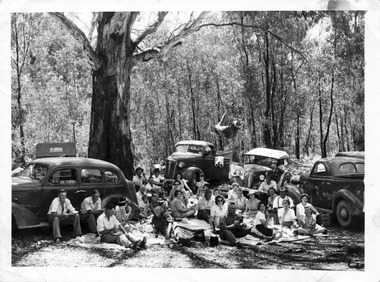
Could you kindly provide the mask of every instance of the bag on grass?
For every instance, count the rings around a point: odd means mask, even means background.
[[[184,246],[190,247],[192,245],[193,241],[194,234],[193,231],[187,230],[179,226],[176,226],[174,229],[174,235],[178,242],[179,243]]]

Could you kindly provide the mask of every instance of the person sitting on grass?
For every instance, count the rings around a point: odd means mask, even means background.
[[[265,236],[253,227],[249,227],[244,223],[240,223],[238,215],[236,213],[236,206],[234,202],[229,202],[227,213],[225,216],[220,219],[219,227],[220,229],[220,238],[229,242],[231,246],[235,246],[240,249],[243,248],[242,243],[236,238],[242,238],[249,234],[250,235],[257,237],[261,239],[270,239],[269,237]]]
[[[83,200],[81,204],[80,215],[81,224],[87,224],[88,228],[91,233],[95,233],[97,232],[96,221],[98,217],[104,211],[101,209],[101,205],[100,192],[96,189],[92,192],[92,196],[87,197]]]
[[[281,224],[281,231],[286,234],[290,237],[293,237],[298,234],[294,231],[296,231],[298,226],[297,226],[295,213],[293,209],[290,208],[290,203],[288,199],[284,199],[282,202],[283,208],[279,209],[278,212],[279,223]]]
[[[237,197],[237,191],[240,187],[240,186],[237,182],[233,182],[235,183],[232,183],[229,191],[228,192],[228,201],[235,201],[235,200]]]
[[[168,198],[170,206],[173,200],[174,200],[175,196],[174,194],[177,190],[182,192],[182,201],[185,206],[188,206],[188,202],[189,202],[185,189],[182,185],[181,187],[181,183],[179,180],[175,180],[173,183],[173,187],[170,192]]]
[[[256,198],[256,194],[257,190],[251,189],[248,194],[249,198],[246,205],[246,215],[251,218],[254,219],[258,211],[260,201]]]
[[[198,202],[198,210],[197,217],[198,219],[202,219],[208,222],[209,222],[210,217],[211,213],[211,209],[214,204],[215,204],[215,200],[212,194],[212,192],[208,187],[205,191],[204,197],[201,197]]]
[[[175,218],[189,218],[194,216],[196,211],[195,211],[194,207],[187,207],[182,201],[183,194],[182,191],[178,190],[177,189],[174,193],[174,198],[172,202],[171,203],[172,216]]]
[[[173,219],[170,214],[168,202],[162,199],[159,199],[158,193],[153,192],[152,194],[151,201],[149,206],[151,211],[153,215],[152,219],[152,223],[155,229],[156,235],[157,237],[160,232],[165,238],[165,244],[169,243],[170,238],[173,228]]]
[[[320,214],[319,213],[316,208],[309,203],[310,198],[308,194],[304,193],[300,195],[300,203],[296,205],[296,216],[299,223],[301,219],[305,214],[305,208],[308,207],[312,210],[311,211],[315,213],[316,217]]]
[[[97,230],[100,236],[101,242],[118,244],[125,247],[129,247],[135,250],[139,247],[145,248],[146,241],[139,240],[135,241],[130,237],[131,240],[128,239],[128,233],[119,221],[115,217],[115,203],[107,203],[104,209],[104,213],[99,216],[97,220]]]
[[[270,218],[269,212],[267,211],[264,203],[260,201],[259,206],[259,210],[254,220],[255,228],[265,236],[270,236],[272,240],[273,239],[277,240],[282,237],[282,232],[268,227],[269,222]]]
[[[129,222],[130,216],[132,212],[132,209],[126,197],[120,197],[118,202],[115,206],[115,216],[116,218],[124,228],[125,229],[127,233],[125,234],[128,240],[132,242],[135,242],[139,240],[131,233],[133,227]],[[143,248],[145,245],[147,240],[146,237],[143,237]]]
[[[225,200],[223,196],[219,195],[218,194],[215,198],[215,204],[211,207],[210,214],[210,222],[211,228],[215,230],[215,228],[219,226],[220,220],[223,217],[227,214],[227,207],[225,204]]]
[[[235,204],[238,211],[243,212],[246,210],[247,206],[248,200],[243,194],[242,188],[240,187],[236,189],[237,195],[237,196],[235,200]]]
[[[316,215],[312,213],[312,210],[310,206],[306,206],[304,209],[304,215],[300,217],[299,223],[300,227],[298,229],[298,233],[301,234],[313,236],[316,234],[322,233],[326,234],[327,232],[326,228],[325,228],[321,226],[316,223]]]
[[[53,238],[55,243],[60,243],[61,239],[61,226],[73,225],[73,237],[80,236],[82,233],[80,222],[80,217],[78,213],[72,205],[69,199],[67,199],[67,194],[65,189],[61,189],[58,194],[58,197],[54,198],[49,208],[48,213],[48,223],[52,226],[53,232]]]
[[[199,179],[200,177],[200,181],[196,183],[197,190],[196,197],[199,198],[203,196],[206,189],[205,185],[206,187],[206,184],[208,188],[209,183],[205,181],[205,177],[204,174],[200,174]],[[194,191],[193,192],[194,194]]]

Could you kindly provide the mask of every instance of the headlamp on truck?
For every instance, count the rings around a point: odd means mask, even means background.
[[[185,163],[184,162],[180,162],[178,165],[179,168],[183,168],[185,165]]]

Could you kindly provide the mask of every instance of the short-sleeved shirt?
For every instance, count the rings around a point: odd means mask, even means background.
[[[91,195],[83,200],[81,204],[81,208],[80,210],[82,214],[86,214],[88,210],[96,211],[97,210],[101,210],[101,200],[99,197],[98,200],[94,203]]]
[[[294,210],[290,208],[289,208],[286,213],[284,208],[280,209],[278,211],[279,222],[282,224],[284,222],[288,222],[292,221],[296,219]],[[284,214],[285,212],[285,216]]]
[[[97,222],[97,230],[99,233],[104,230],[107,229],[111,229],[120,225],[120,223],[116,218],[114,215],[111,215],[109,219],[107,217],[105,213],[103,213],[98,217]]]
[[[160,183],[161,181],[162,179],[162,181],[166,179],[163,176],[159,175],[156,177],[154,174],[152,177],[154,182]],[[152,189],[161,189],[162,187],[158,185],[152,184],[150,185],[152,185]]]
[[[171,207],[171,211],[174,217],[177,217],[179,212],[179,214],[181,214],[184,212],[180,211],[186,208],[186,207],[182,201],[180,199],[176,198],[172,200]]]
[[[226,213],[225,215],[220,218],[219,228],[220,228],[222,232],[225,228],[225,226],[228,226],[233,224],[238,218],[236,214]]]
[[[310,203],[306,203],[306,205],[305,206],[301,203],[300,203],[296,205],[296,214],[297,220],[301,220],[302,217],[305,216],[305,207],[312,207]]]
[[[215,217],[215,225],[218,226],[219,226],[220,218],[224,217],[227,213],[227,206],[225,205],[223,205],[220,207],[216,204],[211,207],[210,214],[211,218]]]
[[[255,217],[254,224],[255,226],[258,225],[262,224],[261,220],[264,220],[264,222],[266,221],[266,217],[264,213],[260,211],[258,211]]]
[[[48,211],[48,215],[49,215],[54,212],[54,213],[59,214],[65,214],[69,212],[74,212],[75,210],[75,209],[72,205],[69,199],[66,198],[62,206],[61,202],[59,201],[59,197],[56,197],[52,202],[50,206]]]
[[[188,196],[187,198],[185,187],[184,189],[181,185],[180,187],[176,189],[174,188],[170,191],[169,196],[169,201],[171,202],[175,199],[174,194],[175,191],[178,190],[182,192],[182,199],[183,199],[182,201],[186,207],[188,203]]]
[[[215,204],[215,199],[213,195],[212,195],[210,199],[210,200],[207,201],[206,198],[202,197],[198,200],[198,210],[202,210],[204,209],[211,210],[212,206],[216,205]]]
[[[242,196],[240,197],[238,197],[234,199],[235,204],[237,209],[244,211],[245,211],[247,205],[248,199],[246,197]]]
[[[282,203],[284,199],[288,199],[289,201],[289,206],[292,207],[294,206],[293,200],[290,197],[286,196],[284,197],[286,198],[280,198],[282,197],[278,196],[274,199],[273,204],[273,208],[283,208],[283,207]]]
[[[139,186],[145,185],[143,184],[146,183],[146,178],[142,175],[139,177],[138,175],[134,175],[132,179],[132,182],[135,183],[139,184]]]
[[[277,185],[275,181],[273,180],[272,179],[269,185],[266,181],[262,182],[258,190],[259,191],[263,192],[268,193],[269,188],[274,188],[277,192]]]

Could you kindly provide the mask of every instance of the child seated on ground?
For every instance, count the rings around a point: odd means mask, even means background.
[[[301,234],[313,236],[316,234],[321,233],[326,233],[327,231],[325,228],[321,226],[316,223],[316,215],[312,213],[312,211],[311,207],[307,206],[304,209],[304,215],[300,217],[299,223],[300,227],[298,229],[298,233]]]

